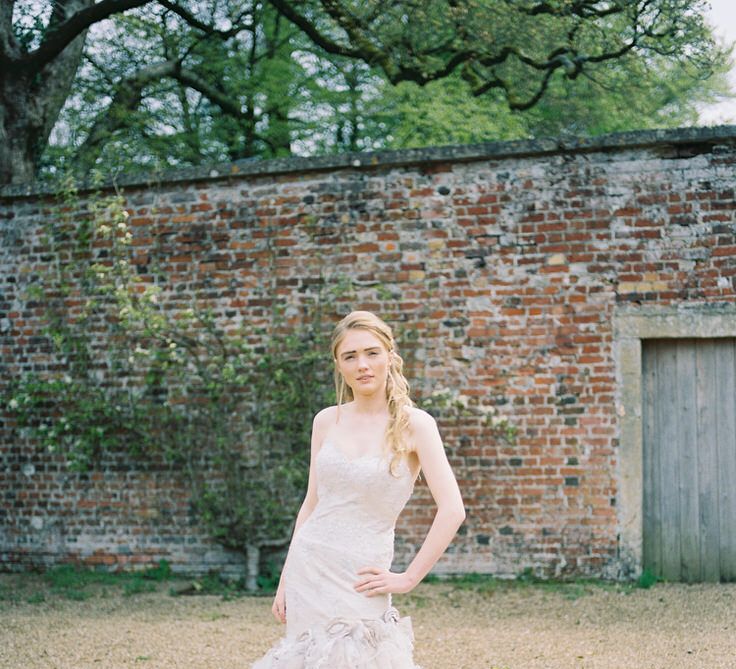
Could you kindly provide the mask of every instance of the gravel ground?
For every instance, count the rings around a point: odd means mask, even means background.
[[[410,594],[393,598],[402,615],[412,616],[416,643],[415,660],[425,669],[736,669],[736,584],[702,585],[657,584],[649,590],[584,584],[558,585],[483,584],[468,589],[446,583],[422,584]],[[245,669],[283,634],[283,627],[270,616],[270,598],[241,597],[229,600],[213,595],[171,597],[172,581],[156,583],[157,591],[125,596],[120,586],[84,586],[91,596],[80,602],[51,591],[40,577],[0,575],[0,669],[118,669],[131,666],[143,669]]]

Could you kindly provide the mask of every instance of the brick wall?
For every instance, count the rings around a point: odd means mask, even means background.
[[[620,134],[565,143],[550,140],[236,164],[146,178],[130,176],[123,183],[140,276],[161,283],[169,300],[198,291],[217,301],[222,322],[266,319],[271,299],[288,303],[293,327],[324,281],[348,279],[352,287],[338,303],[335,321],[353,307],[375,310],[395,326],[411,384],[421,396],[448,387],[505,417],[518,431],[514,444],[496,438],[475,418],[440,421],[441,432],[464,495],[469,517],[437,571],[481,571],[513,576],[529,566],[539,574],[624,576],[637,568],[619,559],[619,423],[612,319],[616,308],[708,304],[715,310],[736,302],[736,126]],[[72,559],[120,568],[165,557],[181,570],[239,572],[244,558],[209,541],[199,528],[178,474],[163,467],[140,468],[120,458],[87,475],[69,473],[57,457],[38,452],[4,419],[0,431],[0,569],[20,569]],[[3,379],[29,369],[44,370],[51,359],[39,325],[44,306],[30,301],[24,291],[48,258],[40,235],[51,202],[45,194],[14,186],[0,192],[0,343]],[[426,485],[419,484],[397,530],[397,564],[405,564],[419,547],[434,512]],[[165,278],[151,276],[154,263]]]

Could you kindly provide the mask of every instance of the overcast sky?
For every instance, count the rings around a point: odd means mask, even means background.
[[[715,26],[717,36],[727,43],[732,44],[736,39],[736,0],[710,0],[711,10],[708,17],[710,22]],[[700,121],[701,125],[736,124],[736,97],[718,104],[705,107],[700,110]],[[736,62],[735,62],[730,74],[731,89],[736,93]],[[735,48],[732,58],[736,61],[736,52]]]

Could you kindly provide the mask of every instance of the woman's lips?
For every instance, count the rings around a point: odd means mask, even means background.
[[[357,378],[360,381],[365,381],[369,380],[373,378],[373,376],[365,376]]]

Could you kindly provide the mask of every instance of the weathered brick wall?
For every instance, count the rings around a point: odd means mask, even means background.
[[[513,445],[495,438],[474,419],[441,421],[440,428],[466,500],[468,519],[438,569],[516,574],[531,566],[537,573],[622,576],[632,567],[618,557],[619,430],[612,317],[618,306],[708,304],[715,310],[736,300],[736,127],[622,134],[561,144],[543,141],[252,163],[167,175],[154,184],[132,178],[124,185],[140,276],[162,284],[172,301],[197,291],[217,300],[223,322],[266,318],[271,299],[288,302],[294,327],[324,280],[349,278],[355,291],[339,300],[335,320],[353,307],[375,310],[396,326],[412,385],[424,394],[446,386],[506,417],[519,431]],[[243,558],[210,542],[199,528],[178,475],[164,468],[140,469],[118,460],[86,476],[67,472],[58,458],[33,450],[4,419],[0,455],[0,568],[17,569],[69,559],[120,566],[167,557],[177,569],[238,571]],[[20,189],[0,191],[1,251],[0,339],[3,378],[49,364],[48,346],[39,330],[43,306],[29,300],[24,291],[47,260],[40,227],[49,210],[48,198]],[[397,530],[397,563],[405,565],[419,546],[434,512],[427,486],[419,484]]]

